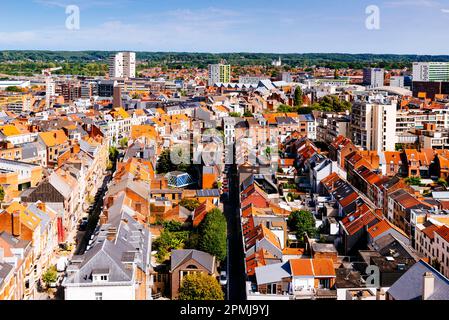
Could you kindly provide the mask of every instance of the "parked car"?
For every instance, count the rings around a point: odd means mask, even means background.
[[[227,275],[226,271],[222,271],[220,274],[220,283],[222,286],[226,286],[228,281],[227,276]]]
[[[79,226],[79,230],[82,231],[86,231],[88,224],[88,219],[89,218],[86,217],[82,218],[82,219]]]

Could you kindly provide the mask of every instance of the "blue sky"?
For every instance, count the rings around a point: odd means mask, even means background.
[[[189,0],[22,0],[18,1],[2,1],[0,13],[0,49],[95,50],[178,51],[201,52],[262,52],[285,53],[331,52],[366,53],[449,54],[449,0],[231,0],[223,1]],[[80,30],[68,30],[65,26],[67,17],[65,7],[72,4],[80,6]],[[380,8],[380,30],[369,30],[365,27],[366,9],[371,4]]]

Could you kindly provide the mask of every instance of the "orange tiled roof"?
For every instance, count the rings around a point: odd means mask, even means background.
[[[55,130],[53,131],[43,132],[39,133],[39,135],[47,147],[52,147],[58,145],[64,144],[64,143],[68,142],[68,138],[64,132],[63,130]]]
[[[293,276],[302,276],[325,277],[335,277],[336,275],[332,259],[291,259],[290,262],[291,271]]]
[[[439,228],[435,232],[440,236],[447,242],[449,242],[449,228],[445,225],[444,225]]]
[[[390,164],[392,163],[398,165],[402,164],[401,156],[401,152],[389,152],[387,151],[383,153],[385,158],[386,164]]]
[[[21,223],[31,230],[35,230],[40,225],[41,219],[21,204],[17,202],[14,202],[4,210],[10,214],[17,212],[21,213],[20,214],[20,219]]]
[[[432,224],[431,225],[421,231],[430,239],[433,240],[435,235],[434,232],[437,231],[440,227],[436,225]]]

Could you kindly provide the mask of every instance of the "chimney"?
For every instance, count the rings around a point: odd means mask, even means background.
[[[435,279],[434,275],[430,272],[426,272],[423,277],[423,290],[422,299],[427,301],[434,292],[435,283]]]
[[[0,263],[3,263],[4,259],[4,248],[0,248]]]
[[[46,204],[42,202],[40,202],[37,204],[37,208],[41,211],[46,212]]]
[[[12,219],[12,235],[16,237],[19,237],[21,234],[21,228],[20,215],[20,211],[14,211],[11,217]]]
[[[114,227],[110,227],[107,232],[107,240],[112,241],[114,241],[116,237],[117,233],[117,229]]]

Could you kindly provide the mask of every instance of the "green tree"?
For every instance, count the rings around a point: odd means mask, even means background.
[[[109,150],[109,159],[113,162],[115,162],[117,160],[119,153],[118,149],[115,147],[110,147]]]
[[[164,230],[166,230],[170,232],[179,232],[182,230],[182,226],[183,226],[181,222],[175,221],[169,220],[171,221],[163,221],[162,223]]]
[[[214,256],[220,261],[224,261],[227,255],[227,222],[225,217],[222,211],[218,209],[214,209],[208,213],[199,228],[200,237],[199,244],[199,249],[203,251],[207,252]]]
[[[201,300],[201,301],[224,300],[224,294],[219,283],[215,278],[204,273],[195,273],[187,275],[183,280],[179,292],[179,300],[188,301]]]
[[[3,187],[4,186],[0,186],[0,206],[1,204],[4,200],[5,196],[5,191]]]
[[[253,117],[254,116],[252,112],[248,110],[246,110],[243,115],[243,117]]]
[[[44,273],[42,279],[44,283],[48,286],[52,283],[53,283],[57,281],[57,271],[55,266],[52,266]]]
[[[421,184],[421,178],[419,177],[409,177],[405,179],[405,181],[408,185],[413,186],[420,186]]]
[[[448,183],[445,179],[441,178],[439,179],[438,179],[437,183],[441,186],[445,187],[446,188],[448,187]]]
[[[163,263],[167,258],[167,256],[172,250],[181,249],[183,248],[189,237],[189,232],[171,232],[164,229],[159,238],[154,241],[154,249],[158,252],[156,257],[158,263]]]
[[[199,207],[200,205],[199,201],[194,199],[182,199],[179,203],[179,205],[189,210],[189,211],[193,211]]]
[[[301,87],[297,86],[299,87],[296,87],[294,95],[294,105],[297,106],[302,106],[303,104],[303,93]]]
[[[18,93],[22,92],[22,89],[16,86],[11,86],[9,87],[8,87],[4,90],[7,92],[14,92]]]
[[[290,215],[288,219],[288,226],[291,231],[295,232],[299,242],[304,244],[305,238],[305,234],[310,237],[314,237],[317,233],[317,230],[315,224],[315,220],[312,213],[308,211],[302,210],[300,211],[293,211]]]
[[[157,173],[162,174],[167,173],[173,171],[173,168],[174,166],[171,160],[170,155],[170,150],[168,149],[164,149],[166,150],[163,150],[157,162],[157,166],[156,167]]]
[[[286,113],[293,112],[294,108],[288,105],[282,104],[278,106],[277,111],[282,113]]]
[[[119,142],[120,145],[122,149],[125,149],[128,145],[129,139],[125,137],[126,138],[121,139]]]
[[[235,117],[233,118],[238,117],[236,118],[241,117],[241,114],[237,112],[230,112],[229,115],[231,117]]]

